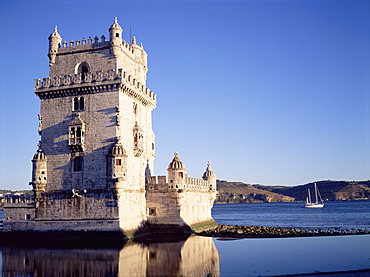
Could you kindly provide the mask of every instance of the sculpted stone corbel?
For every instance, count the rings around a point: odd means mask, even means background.
[[[35,83],[35,85],[34,89],[37,89],[41,87],[41,83],[40,79],[34,79]]]
[[[47,78],[43,78],[42,87],[47,88],[49,88],[51,83],[51,81],[49,77],[45,77]]]

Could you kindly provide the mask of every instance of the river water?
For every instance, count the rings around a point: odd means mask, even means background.
[[[218,224],[233,225],[279,227],[310,228],[314,228],[327,229],[331,228],[350,229],[357,229],[370,230],[370,201],[333,201],[325,202],[324,208],[305,208],[303,202],[275,203],[253,203],[231,204],[215,204],[212,210],[213,217]]]
[[[165,243],[151,242],[133,242],[118,248],[96,248],[92,245],[87,248],[64,249],[60,247],[36,248],[1,246],[1,276],[97,276],[125,276],[129,277],[140,276],[187,276],[192,277],[201,276],[266,276],[308,274],[316,274],[320,272],[332,272],[370,269],[370,235],[357,235],[355,236],[283,238],[224,240],[214,238],[194,236],[182,241],[173,241]],[[278,227],[368,229],[370,224],[370,201],[357,201],[355,202],[326,202],[324,209],[308,209],[303,207],[303,203],[222,204],[213,206],[213,215],[216,221],[221,224],[248,225],[258,225]],[[338,274],[329,276],[370,276],[370,272]]]

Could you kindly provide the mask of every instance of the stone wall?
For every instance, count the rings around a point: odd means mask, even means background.
[[[206,181],[193,178],[186,178],[190,182],[186,184],[184,189],[174,189],[175,183],[169,184],[165,183],[164,175],[160,177],[158,183],[154,176],[149,178],[146,195],[148,214],[148,223],[153,225],[174,224],[193,227],[191,226],[204,222],[209,222],[213,221],[211,211],[217,192],[209,189],[209,183]]]

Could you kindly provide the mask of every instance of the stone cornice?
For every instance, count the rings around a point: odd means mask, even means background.
[[[106,71],[100,71],[93,73],[91,72],[85,73],[85,77],[81,74],[73,74],[43,78],[43,80],[35,79],[35,94],[41,99],[56,98],[60,97],[78,95],[98,93],[106,92],[107,91],[120,90],[127,95],[139,101],[144,105],[154,108],[156,107],[156,94],[139,82],[134,78],[121,70],[116,73],[113,69]]]

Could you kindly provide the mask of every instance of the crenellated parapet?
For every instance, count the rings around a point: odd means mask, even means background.
[[[145,105],[156,106],[156,94],[144,85],[136,80],[134,77],[121,69],[117,70],[119,71],[112,70],[91,72],[71,74],[49,77],[43,78],[42,81],[39,79],[35,79],[35,94],[41,98],[53,98],[67,95],[88,94],[114,90],[115,89],[120,89],[125,93],[131,97],[140,100]]]
[[[157,180],[157,176],[149,176],[148,178],[148,182],[146,186],[147,191],[167,192],[168,188],[168,184],[166,182],[166,176],[158,176],[158,182]]]
[[[155,192],[156,191],[160,192],[164,192],[170,190],[177,189],[181,190],[181,192],[189,191],[196,192],[215,192],[216,190],[212,183],[206,180],[199,179],[186,176],[185,179],[185,186],[180,188],[176,187],[176,186],[175,182],[170,184],[166,182],[166,176],[158,176],[158,182],[156,176],[149,176],[148,179],[147,190]]]
[[[4,207],[22,207],[27,206],[25,207],[33,206],[35,203],[33,197],[32,197],[28,195],[16,195],[10,194],[12,195],[5,195],[4,200]]]
[[[103,35],[100,39],[96,36],[93,38],[90,37],[87,39],[84,38],[80,40],[79,39],[66,41],[59,43],[58,48],[58,54],[70,53],[72,51],[74,52],[90,50],[96,50],[108,48],[111,46],[111,41],[106,41],[106,37]],[[120,44],[121,50],[125,50],[134,54],[135,50],[136,47],[122,39]]]

